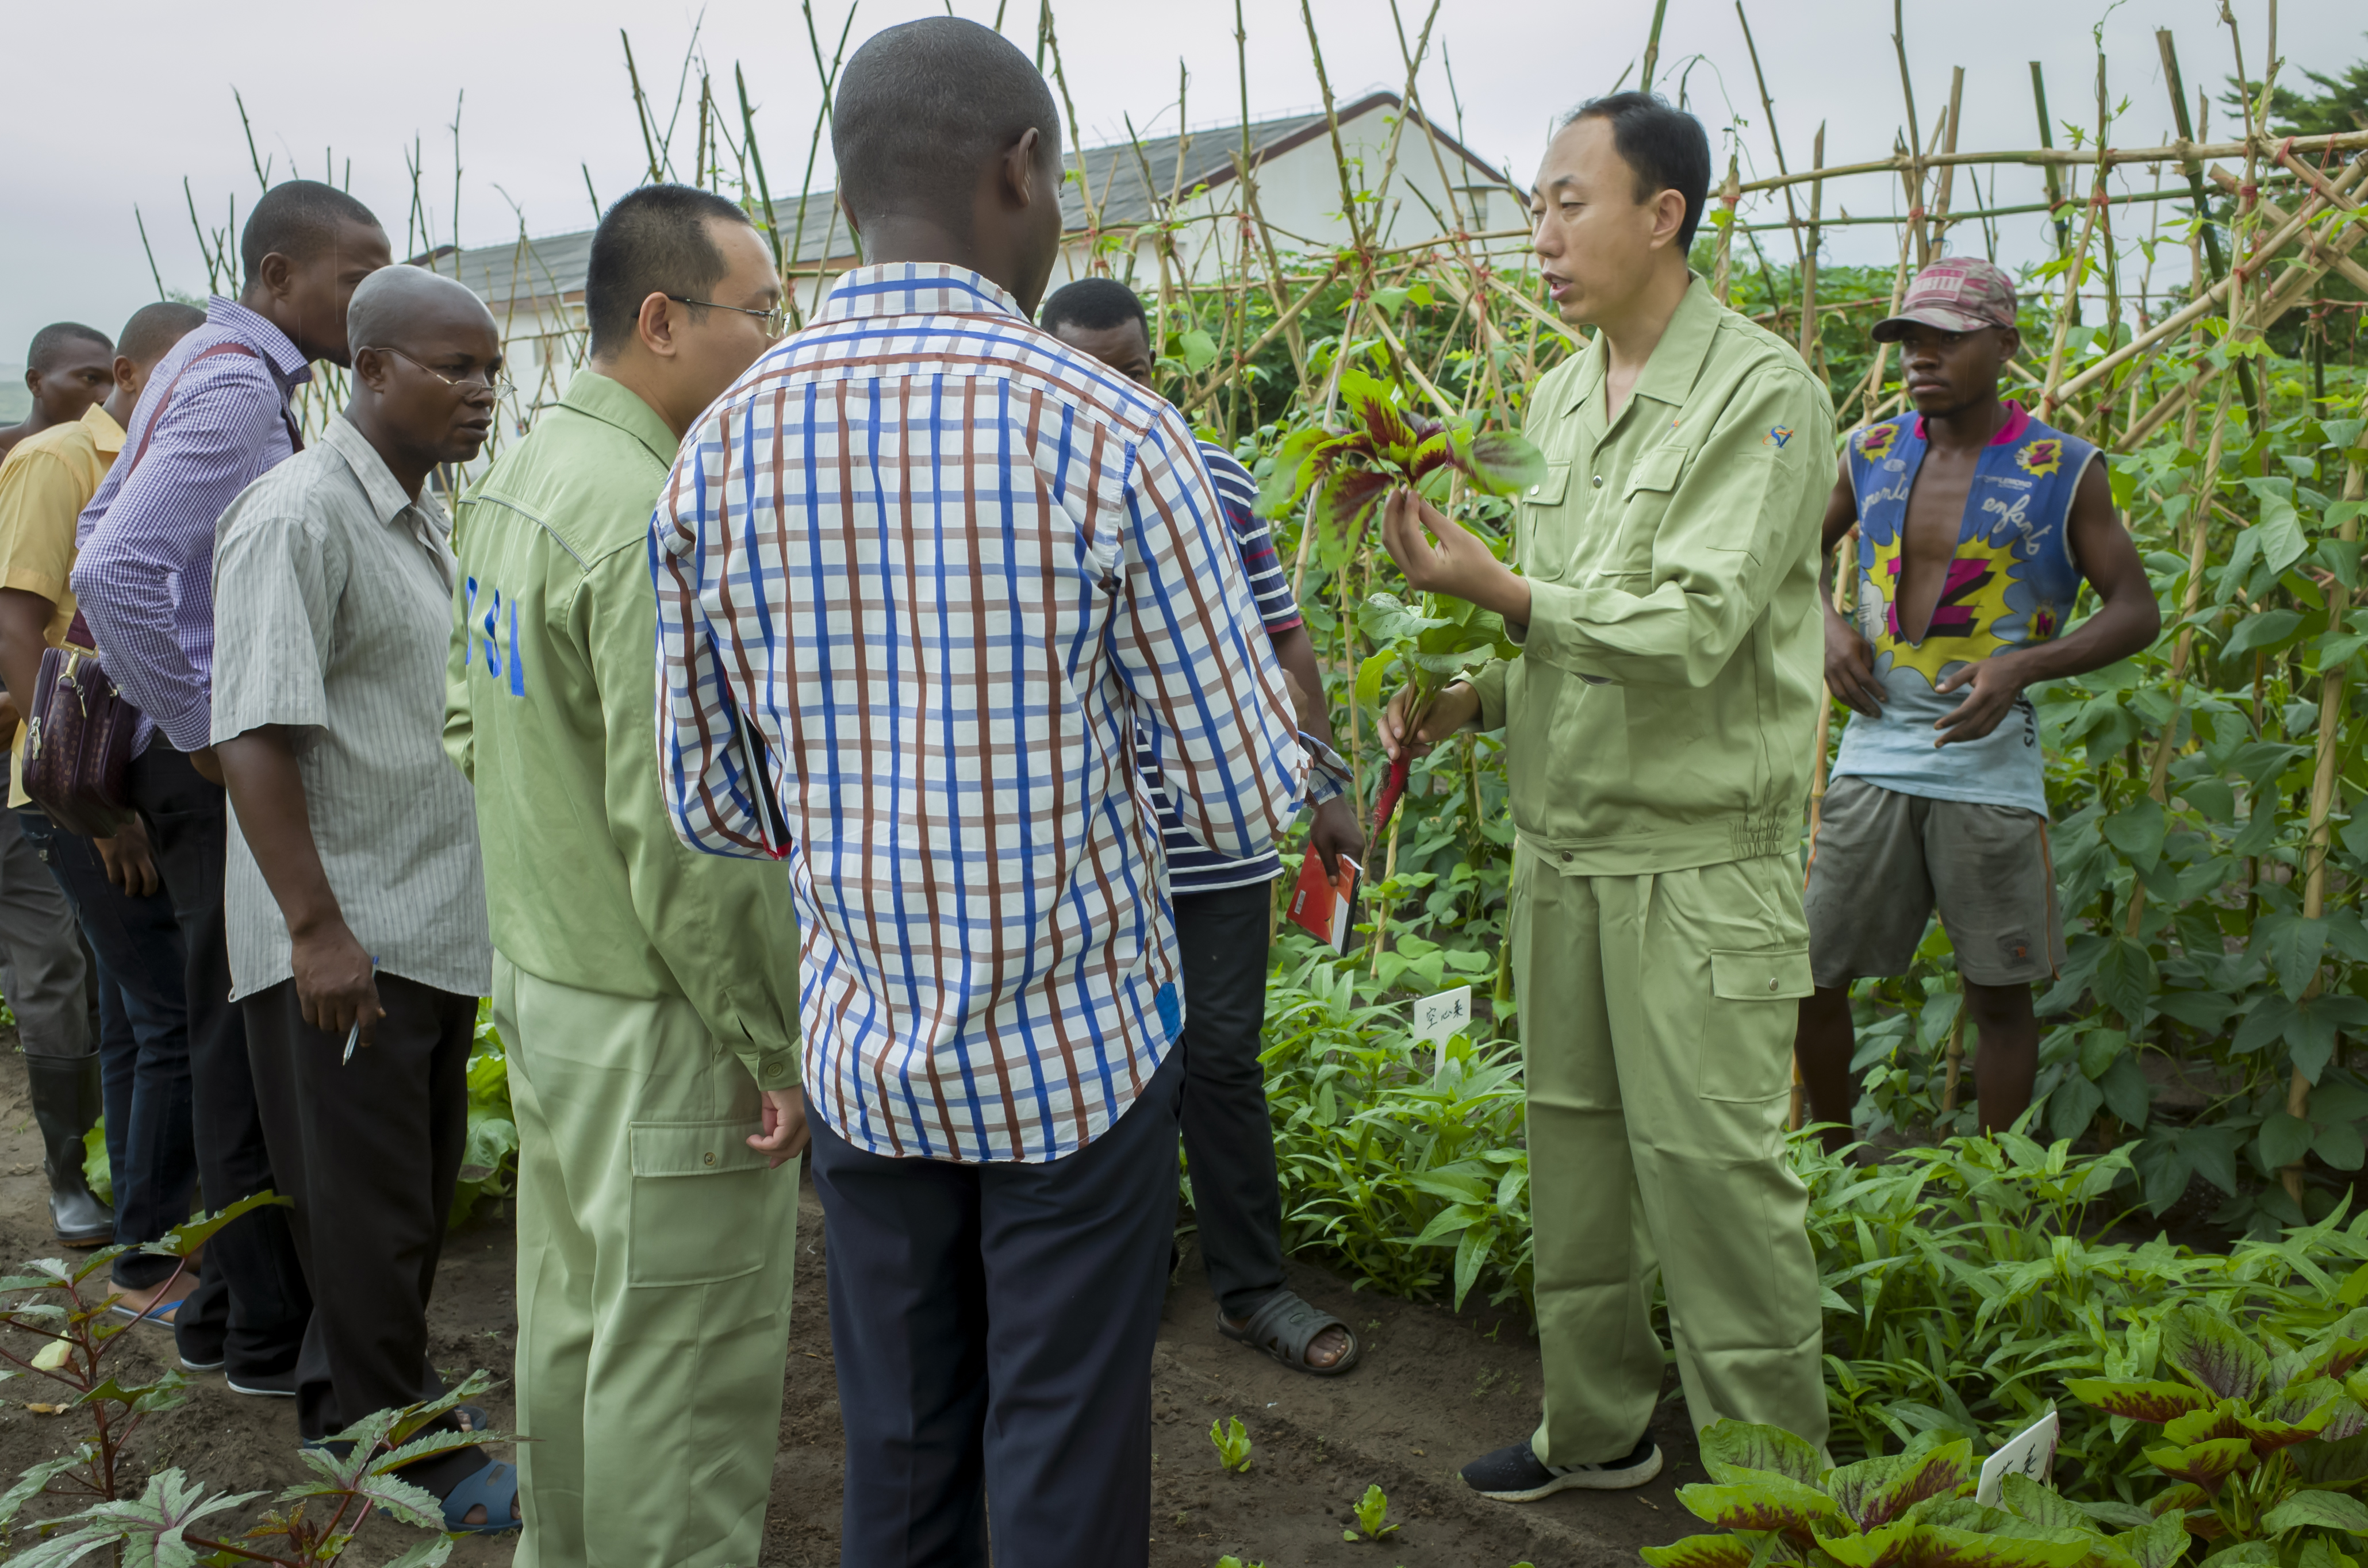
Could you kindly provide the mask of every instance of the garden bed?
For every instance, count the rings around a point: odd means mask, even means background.
[[[1688,1520],[1670,1497],[1676,1484],[1702,1479],[1679,1406],[1666,1403],[1655,1427],[1672,1462],[1660,1480],[1632,1494],[1563,1494],[1526,1508],[1492,1504],[1470,1494],[1454,1471],[1476,1453],[1525,1436],[1537,1416],[1537,1350],[1522,1318],[1477,1310],[1463,1313],[1353,1291],[1330,1273],[1294,1263],[1291,1281],[1305,1296],[1349,1319],[1365,1341],[1364,1365],[1338,1381],[1303,1378],[1217,1336],[1197,1256],[1189,1248],[1169,1299],[1152,1372],[1155,1392],[1154,1562],[1156,1568],[1208,1568],[1225,1553],[1276,1568],[1319,1564],[1457,1568],[1634,1564],[1637,1547],[1683,1534]],[[800,1198],[799,1270],[781,1441],[762,1564],[813,1568],[837,1562],[841,1437],[828,1335],[821,1212],[809,1185]],[[172,1465],[220,1488],[275,1490],[300,1476],[292,1403],[232,1395],[218,1375],[200,1375],[187,1405],[155,1417],[131,1445],[135,1474]],[[430,1317],[432,1356],[450,1378],[481,1366],[507,1378],[515,1345],[514,1233],[504,1204],[449,1237]],[[0,1030],[0,1252],[8,1263],[58,1253],[48,1229],[39,1150],[12,1033]],[[77,1418],[28,1411],[50,1397],[38,1380],[21,1378],[0,1389],[0,1481],[66,1448],[82,1431]],[[1383,1487],[1401,1529],[1382,1546],[1343,1542],[1351,1504],[1372,1483]],[[1206,1434],[1212,1420],[1238,1415],[1254,1441],[1247,1473],[1224,1473]],[[376,1568],[416,1538],[404,1526],[374,1520],[351,1560]],[[516,1538],[465,1540],[450,1561],[462,1566],[508,1562]],[[150,1374],[171,1351],[165,1335],[136,1329],[127,1370]],[[497,1426],[512,1418],[506,1387],[485,1401]]]

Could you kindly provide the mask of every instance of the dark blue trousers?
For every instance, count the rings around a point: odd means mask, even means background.
[[[69,902],[97,960],[100,1003],[103,1094],[118,1243],[132,1244],[153,1241],[190,1217],[195,1198],[197,1168],[182,938],[171,901],[163,892],[139,898],[113,886],[92,840],[58,830],[41,811],[19,808],[17,815],[25,837],[49,867]],[[113,1278],[127,1290],[159,1284],[174,1271],[175,1260],[131,1251],[116,1259]]]
[[[987,1568],[990,1518],[995,1562],[1033,1568],[1139,1568],[1149,1560],[1150,1363],[1160,1318],[1177,1208],[1182,1051],[1174,1051],[1119,1123],[1073,1156],[1047,1164],[968,1164],[882,1157],[857,1149],[814,1119],[811,1167],[825,1215],[830,1318],[846,1447],[842,1568]]]

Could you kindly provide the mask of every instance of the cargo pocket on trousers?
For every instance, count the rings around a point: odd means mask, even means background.
[[[715,1284],[762,1269],[772,1239],[763,1227],[749,1222],[760,1184],[773,1175],[765,1155],[748,1147],[745,1139],[763,1131],[759,1120],[732,1120],[691,1123],[632,1123],[629,1130],[632,1170],[626,1283],[632,1288]]]
[[[1789,1086],[1790,1045],[1797,1029],[1797,1002],[1813,992],[1807,948],[1714,950],[1710,954],[1713,994],[1702,1030],[1697,1092],[1705,1100],[1760,1103],[1785,1093]]]

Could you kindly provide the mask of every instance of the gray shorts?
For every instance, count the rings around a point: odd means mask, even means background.
[[[1820,828],[1812,842],[1804,897],[1814,983],[1822,988],[1841,987],[1854,979],[1907,973],[1935,906],[1954,949],[1960,975],[1977,985],[2006,985],[2051,980],[2061,969],[2065,949],[2044,816],[2020,808],[1936,800],[1896,792],[1850,776],[1834,780],[1823,801]]]

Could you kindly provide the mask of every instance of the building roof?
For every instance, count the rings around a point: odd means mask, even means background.
[[[1242,137],[1239,129],[1222,127],[1087,149],[1082,159],[1103,231],[1130,229],[1153,221],[1171,192],[1189,193],[1199,187],[1217,187],[1233,179]],[[592,231],[584,230],[536,238],[524,236],[454,253],[449,245],[410,260],[457,277],[495,305],[580,297],[586,276]],[[835,191],[822,190],[806,195],[802,225],[798,198],[776,198],[771,207],[784,254],[792,266],[852,260],[845,220],[837,213]],[[1269,160],[1327,133],[1326,116],[1319,111],[1252,122],[1248,129],[1255,161]],[[1434,140],[1473,171],[1474,184],[1506,185],[1504,174],[1432,126]],[[1062,199],[1064,232],[1081,233],[1088,222],[1086,195],[1076,181],[1064,181]],[[1378,90],[1338,108],[1343,124],[1374,111],[1398,108],[1398,94]],[[1073,153],[1064,162],[1074,172],[1079,160]]]

